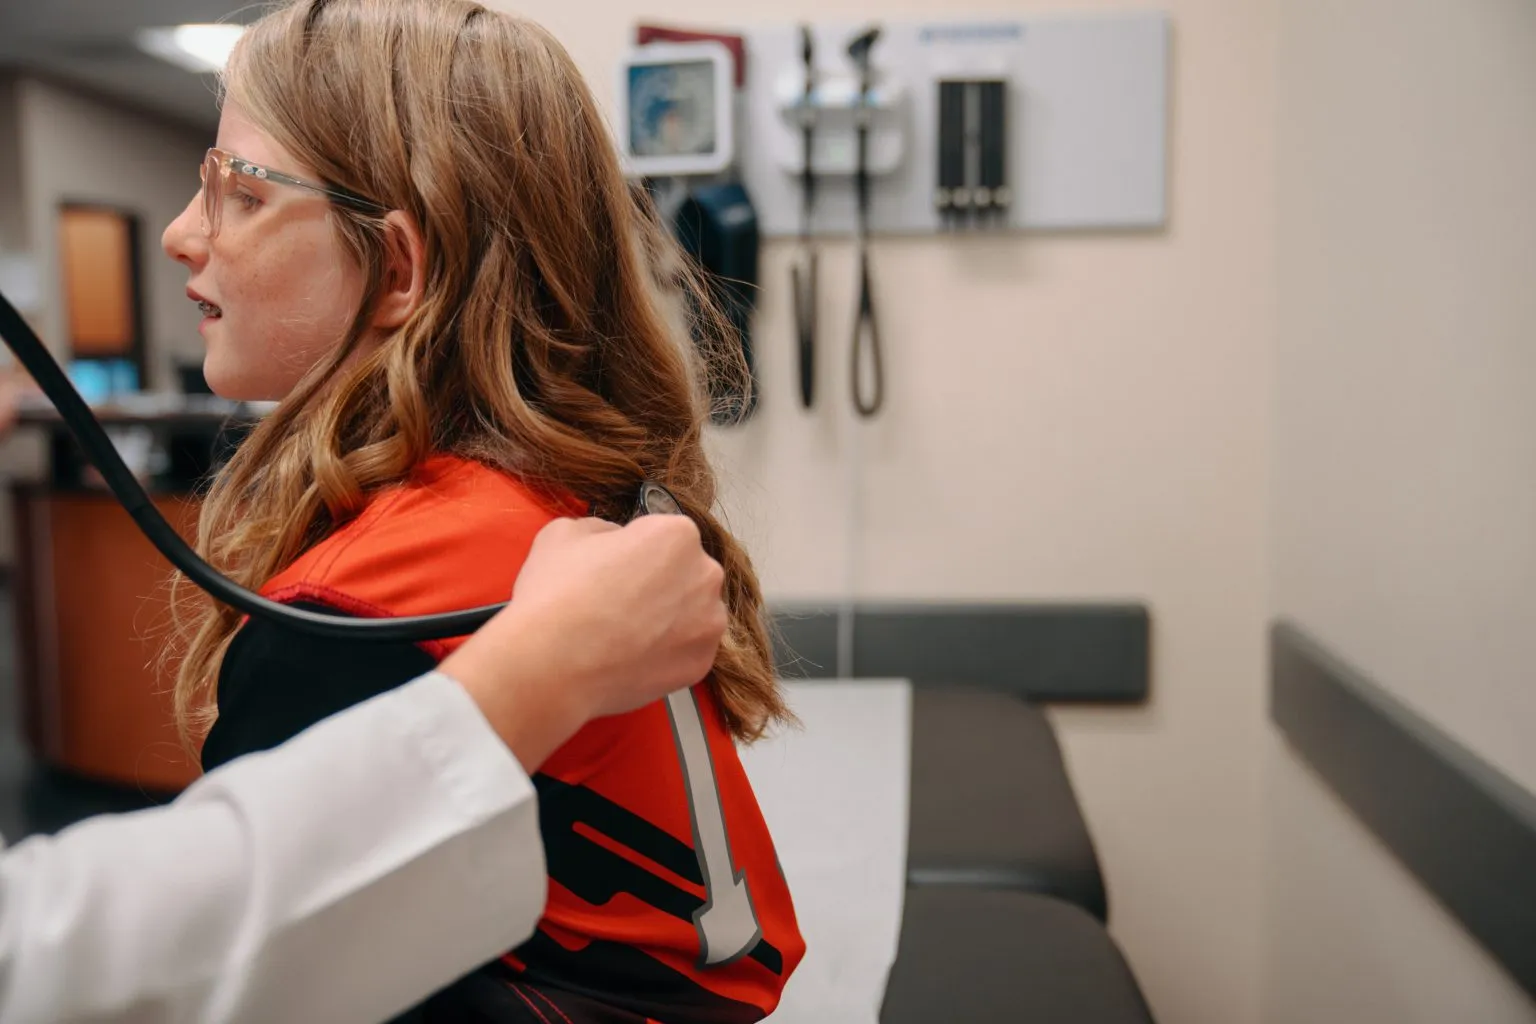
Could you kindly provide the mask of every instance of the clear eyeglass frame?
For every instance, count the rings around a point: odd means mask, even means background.
[[[387,212],[386,207],[349,190],[309,181],[260,165],[216,147],[208,149],[200,169],[202,208],[202,231],[209,240],[217,236],[221,227],[223,200],[236,176],[244,176],[259,180],[303,189],[326,197],[339,205],[364,212],[377,214]]]

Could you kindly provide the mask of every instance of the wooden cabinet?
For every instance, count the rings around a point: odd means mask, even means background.
[[[170,638],[169,583],[171,569],[110,494],[22,485],[14,490],[17,536],[16,567],[20,684],[26,735],[35,755],[49,765],[95,779],[162,793],[177,792],[198,775],[196,763],[182,748],[173,723],[169,674],[160,670],[161,653]],[[194,498],[180,496],[157,496],[155,505],[189,539],[194,532],[197,510]]]

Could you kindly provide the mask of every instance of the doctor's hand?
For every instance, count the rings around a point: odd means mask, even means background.
[[[641,516],[623,528],[595,519],[556,521],[539,535],[515,585],[513,601],[558,620],[562,644],[575,644],[580,677],[588,681],[595,716],[627,712],[702,680],[710,672],[729,621],[722,595],[724,570],[703,551],[697,526],[684,515]]]
[[[697,526],[684,515],[641,516],[624,527],[594,519],[554,521],[539,534],[517,580],[511,603],[441,664],[441,672],[460,682],[529,772],[589,719],[630,711],[698,682],[710,672],[729,621],[722,595],[724,575],[721,566],[703,551]]]

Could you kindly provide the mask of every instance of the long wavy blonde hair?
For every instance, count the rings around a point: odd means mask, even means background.
[[[664,481],[702,529],[705,548],[724,565],[730,626],[711,679],[734,735],[749,740],[786,715],[772,669],[760,589],[748,557],[715,516],[716,484],[701,443],[709,410],[702,378],[734,349],[706,287],[672,241],[644,193],[627,183],[598,106],[565,48],[539,26],[467,0],[297,0],[275,8],[246,32],[229,61],[223,89],[251,120],[325,180],[412,216],[426,242],[425,292],[417,311],[380,346],[358,346],[381,286],[387,251],[383,218],[333,206],[333,229],[366,278],[363,300],[347,336],[246,439],[206,493],[198,529],[199,552],[237,581],[254,590],[360,511],[377,490],[402,480],[431,453],[452,453],[513,474],[542,494],[575,496],[606,516],[628,511],[642,478]],[[184,738],[194,744],[216,715],[212,694],[222,657],[242,618],[177,579],[172,597],[182,641],[173,700]],[[704,360],[690,333],[712,340]]]

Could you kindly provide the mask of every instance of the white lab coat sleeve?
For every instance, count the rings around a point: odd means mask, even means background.
[[[547,880],[534,791],[528,778],[461,687],[435,672],[320,723],[278,749],[238,759],[199,780],[170,806],[87,821],[50,838],[31,838],[0,856],[0,1022],[108,1021],[379,1023],[529,936],[545,906]]]

